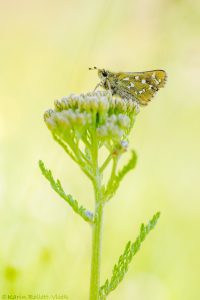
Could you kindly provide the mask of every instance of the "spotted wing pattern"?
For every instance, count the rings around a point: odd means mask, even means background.
[[[119,92],[120,90],[125,91],[126,95],[130,96],[130,99],[136,99],[139,103],[141,105],[147,105],[148,103],[159,89],[164,86],[167,76],[165,71],[161,70],[152,70],[154,71],[137,72],[115,73],[117,80],[117,84]]]

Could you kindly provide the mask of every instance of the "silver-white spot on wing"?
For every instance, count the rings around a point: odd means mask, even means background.
[[[143,88],[143,89],[139,91],[139,94],[145,93],[146,90]]]
[[[135,86],[133,82],[130,82],[130,85],[128,87],[129,89]]]

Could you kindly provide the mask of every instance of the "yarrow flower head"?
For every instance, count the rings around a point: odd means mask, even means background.
[[[76,155],[78,145],[82,141],[86,147],[94,142],[94,135],[96,135],[99,148],[104,145],[109,151],[113,151],[117,149],[126,150],[128,143],[128,136],[135,120],[135,117],[139,110],[138,104],[132,101],[128,101],[125,99],[113,98],[110,92],[104,91],[98,91],[96,92],[77,95],[73,94],[55,101],[55,108],[47,111],[44,115],[44,119],[46,124],[52,133],[54,137],[56,137],[64,143],[67,144]]]

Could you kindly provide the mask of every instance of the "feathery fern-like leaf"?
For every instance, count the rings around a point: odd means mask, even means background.
[[[72,195],[66,195],[62,186],[60,180],[55,180],[53,177],[51,170],[46,169],[45,165],[44,165],[43,161],[40,160],[39,162],[39,166],[43,175],[49,182],[54,191],[70,205],[74,211],[75,212],[81,216],[84,220],[88,222],[93,223],[93,214],[85,208],[83,206],[79,206],[78,203],[78,201],[73,198]]]
[[[127,243],[123,253],[119,258],[118,262],[115,265],[112,272],[112,276],[110,280],[107,279],[105,283],[101,287],[99,291],[99,294],[100,300],[104,300],[109,293],[115,289],[116,289],[119,284],[123,279],[133,258],[133,257],[139,250],[142,243],[145,239],[148,234],[155,226],[157,222],[160,215],[158,211],[152,218],[147,225],[142,224],[140,230],[139,236],[137,238],[133,243],[130,241]]]
[[[137,156],[134,150],[132,150],[132,156],[127,164],[119,171],[117,175],[115,175],[109,183],[104,193],[104,197],[106,200],[107,201],[111,199],[115,193],[118,188],[120,183],[126,174],[131,170],[135,168],[137,160]]]

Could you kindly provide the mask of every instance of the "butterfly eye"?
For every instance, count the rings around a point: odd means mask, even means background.
[[[108,74],[107,73],[104,69],[102,72],[102,75],[105,77],[107,77]]]

